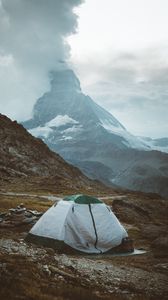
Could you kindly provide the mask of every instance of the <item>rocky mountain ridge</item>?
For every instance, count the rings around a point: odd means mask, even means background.
[[[59,155],[49,149],[47,145],[45,145],[43,141],[34,137],[21,125],[14,121],[13,122],[7,117],[1,114],[0,115],[0,182],[2,185],[9,182],[14,181],[17,179],[21,179],[27,183],[30,179],[35,184],[37,183],[43,185],[52,184],[58,186],[62,185],[66,188],[71,187],[75,189],[87,187],[90,188],[96,184],[83,175],[80,170],[64,161]]]

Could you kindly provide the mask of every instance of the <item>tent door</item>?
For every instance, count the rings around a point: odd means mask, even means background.
[[[95,242],[94,247],[95,245],[95,249],[96,249],[101,252],[99,253],[103,253],[102,252],[101,250],[97,248],[98,238],[97,229],[96,231],[96,226],[94,218],[91,207],[91,204],[88,204],[89,208],[89,210],[92,220],[94,230],[96,239]]]

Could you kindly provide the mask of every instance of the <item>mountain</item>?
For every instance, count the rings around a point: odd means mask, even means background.
[[[35,103],[34,110],[33,119],[24,122],[23,124],[33,135],[42,137],[45,140],[52,145],[57,144],[53,147],[62,148],[63,143],[68,141],[68,145],[73,144],[73,140],[77,141],[80,136],[80,145],[92,137],[96,143],[98,136],[102,140],[108,139],[107,143],[112,141],[112,146],[116,146],[122,149],[125,149],[129,147],[144,149],[150,148],[145,142],[129,133],[120,122],[109,113],[93,101],[90,97],[83,94],[81,90],[80,83],[72,70],[64,70],[66,71],[53,72],[51,82],[51,91],[45,94]],[[93,135],[93,130],[94,132],[94,138]]]
[[[42,139],[50,148],[63,156],[63,158],[77,166],[88,176],[99,179],[108,184],[115,184],[122,187],[147,192],[153,192],[158,193],[164,196],[168,196],[168,154],[157,151],[152,151],[152,144],[141,138],[137,137],[128,132],[124,126],[114,117],[108,112],[93,101],[90,97],[83,94],[81,90],[80,82],[71,69],[52,73],[51,82],[51,90],[38,99],[34,107],[33,114],[33,118],[23,123],[24,127],[28,129],[31,134]]]
[[[59,155],[49,149],[47,145],[45,145],[43,141],[32,136],[23,126],[1,114],[0,115],[0,185],[2,186],[7,183],[14,182],[18,179],[25,183],[29,182],[33,185],[40,185],[42,189],[51,185],[61,191],[61,188],[75,190],[85,189],[85,190],[99,187],[101,190],[101,184],[92,181],[82,174],[80,170],[64,161]]]

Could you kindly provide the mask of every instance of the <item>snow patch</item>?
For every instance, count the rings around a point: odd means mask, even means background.
[[[63,134],[75,133],[82,130],[82,125],[78,125],[80,126],[73,126],[62,131]]]
[[[53,132],[54,131],[50,128],[46,126],[42,127],[38,126],[40,127],[38,127],[28,130],[30,134],[31,134],[36,137],[40,137],[41,136],[45,138],[48,138],[49,134]]]
[[[151,149],[149,150],[154,150],[166,153],[168,153],[168,146],[161,146],[154,144],[156,143],[155,140],[154,140],[150,138],[143,137],[139,137],[139,138],[142,142],[146,142],[144,143]]]
[[[45,126],[50,127],[58,127],[69,124],[78,124],[78,122],[67,115],[57,115],[56,117],[45,124]]]
[[[117,135],[123,138],[124,140],[122,143],[128,147],[131,148],[141,149],[146,150],[151,150],[149,146],[147,144],[137,137],[131,134],[126,130],[117,124],[115,126],[107,119],[102,119],[104,120],[100,120],[101,124],[101,126],[109,132],[113,134]]]
[[[159,146],[155,145],[155,141],[153,139],[149,138],[138,137],[131,134],[126,130],[121,127],[116,123],[114,126],[110,119],[106,119],[108,118],[104,119],[100,119],[101,125],[101,126],[109,132],[119,136],[123,138],[124,140],[121,142],[125,145],[130,148],[132,148],[149,151],[154,150],[160,151],[163,152],[168,153],[168,146]]]
[[[62,130],[62,134],[66,134],[65,135],[73,132],[73,133],[78,131],[81,127],[81,125],[77,125],[80,123],[67,115],[57,115],[56,117],[45,124],[45,126],[39,126],[35,128],[29,130],[29,133],[36,137],[41,137],[48,138],[51,133],[54,132],[53,126],[58,128],[61,126],[68,125],[68,124],[73,126],[63,131]],[[64,141],[65,140],[72,139],[72,137],[69,137],[63,136]]]
[[[117,133],[117,134],[124,131],[124,130],[123,128],[119,126],[120,125],[116,123],[115,126],[111,121],[110,123],[110,119],[100,119],[101,125],[102,127],[108,131],[112,132],[113,133]]]
[[[60,138],[61,141],[72,140],[74,138],[70,136],[62,136],[61,140]]]

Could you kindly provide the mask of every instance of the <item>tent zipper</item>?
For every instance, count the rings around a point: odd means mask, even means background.
[[[103,252],[101,250],[97,248],[98,238],[96,227],[95,222],[91,208],[91,204],[88,204],[90,213],[91,215],[92,220],[95,233],[96,238],[95,243],[94,245],[97,250],[100,251],[101,254]]]

